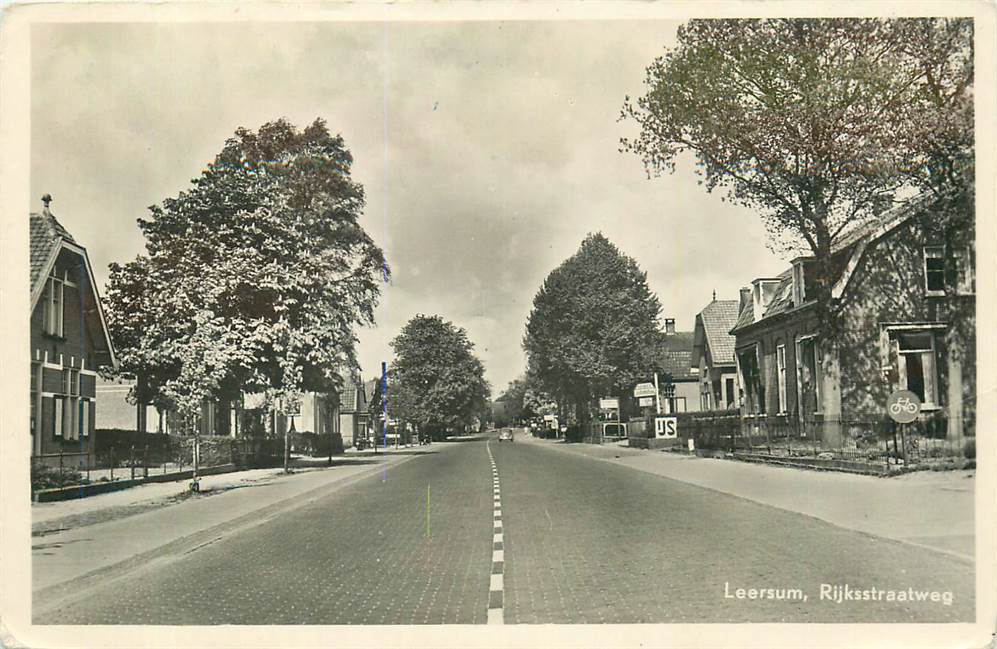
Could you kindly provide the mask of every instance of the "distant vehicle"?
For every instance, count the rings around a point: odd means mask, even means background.
[[[514,441],[513,433],[511,429],[504,429],[499,432],[498,440],[499,442],[504,441],[510,441],[510,442]]]

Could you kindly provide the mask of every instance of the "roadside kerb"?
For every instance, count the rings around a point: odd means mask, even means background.
[[[268,521],[281,514],[303,507],[326,495],[418,457],[421,453],[401,457],[393,462],[381,462],[354,475],[336,479],[313,489],[293,495],[234,518],[183,536],[124,560],[107,565],[62,582],[32,591],[32,616],[40,615],[57,608],[70,601],[83,598],[93,588],[176,559],[231,534],[253,528]]]

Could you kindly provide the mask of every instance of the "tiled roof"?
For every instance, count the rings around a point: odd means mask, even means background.
[[[365,391],[365,384],[359,383],[355,380],[344,380],[343,386],[343,390],[340,396],[340,406],[341,412],[355,412],[359,410],[365,411],[367,404],[367,394]]]
[[[699,374],[692,368],[692,358],[694,337],[693,332],[676,332],[672,334],[661,334],[658,347],[659,351],[657,361],[661,370],[671,376],[673,380],[696,378]]]
[[[739,300],[715,300],[705,307],[700,313],[706,338],[714,364],[731,364],[735,362],[734,356],[735,338],[728,332],[733,328],[739,317],[738,310]]]
[[[372,403],[376,398],[380,389],[380,379],[375,378],[369,380],[364,383],[364,389],[367,402]]]
[[[925,192],[891,209],[860,222],[835,238],[831,246],[832,264],[837,263],[836,272],[841,273],[845,271],[848,256],[852,254],[849,249],[865,239],[876,238],[896,227],[911,217],[931,198],[930,193]],[[781,281],[772,300],[765,310],[762,320],[793,309],[792,290],[792,267],[777,276]],[[739,329],[755,322],[752,305],[750,300],[741,311],[732,330]]]
[[[776,278],[781,281],[773,297],[763,315],[763,319],[788,310],[793,307],[792,298],[792,268],[782,273]],[[749,298],[741,310],[736,322],[730,331],[736,330],[754,323],[753,301]]]
[[[40,280],[46,264],[61,238],[75,244],[72,236],[56,219],[47,209],[43,214],[31,213],[29,233],[30,237],[30,273],[31,291],[34,292]]]

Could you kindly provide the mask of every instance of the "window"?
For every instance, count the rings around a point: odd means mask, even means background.
[[[822,377],[819,345],[815,337],[811,336],[796,341],[798,411],[801,416],[821,413],[821,383]]]
[[[786,380],[786,368],[785,345],[780,344],[777,348],[776,360],[777,364],[778,398],[778,410],[779,414],[784,414],[787,409]]]
[[[734,407],[736,407],[737,403],[734,390],[734,378],[727,378],[725,382],[726,392],[726,399],[725,404],[728,409]]]
[[[934,335],[931,330],[906,330],[893,332],[893,341],[897,356],[899,386],[915,393],[926,407],[938,404],[937,379],[937,367]]]
[[[924,267],[925,289],[929,295],[935,295],[944,294],[945,286],[944,259],[944,246],[924,246]]]
[[[63,392],[65,396],[61,398],[56,397],[57,411],[55,419],[56,435],[68,440],[78,439],[81,430],[80,411],[80,375],[79,370],[70,368],[63,371]]]
[[[64,281],[54,276],[50,276],[47,283],[44,296],[43,331],[48,334],[60,337],[64,335]]]
[[[761,381],[761,375],[759,365],[757,348],[753,346],[738,353],[737,357],[738,365],[741,375],[741,381],[744,393],[745,414],[765,414],[765,388]]]
[[[954,272],[955,276],[955,288],[957,294],[970,295],[975,293],[975,275],[974,270],[975,266],[974,251],[972,245],[952,250]]]

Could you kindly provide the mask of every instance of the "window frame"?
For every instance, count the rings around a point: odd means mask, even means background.
[[[807,342],[812,342],[814,375],[815,406],[814,415],[823,415],[822,401],[823,389],[822,383],[823,379],[822,357],[820,353],[820,342],[817,334],[807,334],[809,335],[798,336],[795,341],[797,398],[796,409],[799,417],[803,417],[802,406],[803,387],[802,376],[803,362],[804,358],[803,347]]]
[[[59,338],[64,338],[65,310],[65,293],[66,279],[58,277],[54,273],[46,279],[46,286],[43,298],[44,303],[43,312],[43,334]]]
[[[923,379],[923,388],[922,409],[933,410],[940,408],[939,377],[937,337],[934,329],[914,330],[904,329],[906,330],[894,330],[890,336],[891,344],[895,346],[897,358],[897,383],[900,388],[910,390],[907,368],[907,356],[917,355],[920,359]],[[926,333],[931,344],[929,348],[912,348],[905,351],[900,349],[899,333],[915,334]],[[930,358],[930,369],[925,367],[924,357]]]
[[[946,294],[945,285],[945,246],[936,244],[922,246],[922,260],[923,282],[926,296],[943,296]],[[941,289],[932,289],[929,280],[929,275],[940,275],[941,279]],[[938,269],[929,270],[928,265],[929,259],[940,259],[942,268]]]
[[[779,343],[776,348],[776,369],[778,405],[778,415],[785,415],[787,412],[788,404],[786,366],[786,347],[784,343]]]

